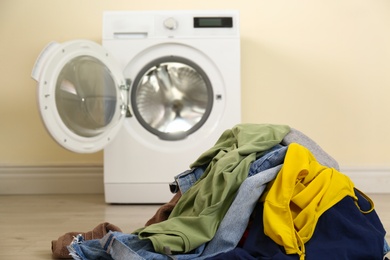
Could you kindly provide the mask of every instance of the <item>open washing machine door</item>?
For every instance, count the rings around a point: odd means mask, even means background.
[[[111,55],[99,44],[85,40],[76,40],[60,44],[55,42],[51,43],[42,51],[35,64],[32,73],[32,78],[38,82],[38,100],[40,113],[47,129],[54,139],[62,146],[69,150],[80,153],[91,153],[101,150],[112,140],[121,127],[128,108],[129,88],[117,63]]]
[[[33,68],[32,76],[38,83],[38,95],[39,109],[46,128],[55,140],[63,147],[74,152],[83,153],[91,153],[101,150],[111,141],[122,126],[124,118],[130,116],[130,104],[138,123],[150,133],[162,140],[171,141],[182,140],[202,127],[210,115],[213,105],[213,90],[210,80],[200,66],[185,58],[172,56],[160,57],[150,62],[140,69],[132,84],[131,94],[129,92],[131,79],[124,79],[123,71],[109,52],[103,47],[97,43],[85,40],[76,40],[63,43],[52,42],[42,51]]]

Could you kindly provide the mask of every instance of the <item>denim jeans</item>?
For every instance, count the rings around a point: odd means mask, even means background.
[[[248,177],[252,176],[258,173],[263,171],[274,167],[278,165],[283,164],[284,160],[287,150],[287,146],[277,145],[274,146],[274,147],[269,150],[263,155],[251,164],[248,174]]]
[[[84,241],[81,235],[77,236],[68,248],[72,257],[77,260],[90,260],[94,259],[111,260],[124,260],[128,259],[137,260],[147,260],[151,259],[158,260],[168,260],[173,259],[182,260],[197,259],[200,254],[204,249],[204,245],[190,252],[185,254],[171,256],[167,253],[166,255],[154,252],[153,246],[150,240],[146,239],[144,240],[140,240],[137,235],[131,234],[126,234],[119,232],[113,232],[109,231],[101,240],[90,240]]]
[[[383,249],[384,255],[385,255],[390,252],[390,247],[386,240],[386,237],[384,240],[384,251]]]
[[[171,184],[171,190],[174,194],[175,193],[180,189],[181,193],[184,194],[188,189],[194,185],[197,180],[202,176],[204,172],[206,167],[196,167],[192,169],[184,171],[184,172],[174,177],[175,181]],[[176,188],[172,188],[172,187],[174,187]]]

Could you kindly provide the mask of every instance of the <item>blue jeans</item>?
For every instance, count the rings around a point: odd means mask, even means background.
[[[197,180],[202,176],[204,172],[206,167],[197,167],[190,170],[187,170],[180,174],[174,177],[176,181],[171,185],[176,185],[177,188],[180,189],[181,193],[183,194],[190,188],[194,185]],[[177,191],[176,189],[175,191],[171,189],[175,194]]]
[[[92,240],[84,241],[81,235],[77,236],[68,248],[71,255],[74,259],[81,260],[90,260],[94,259],[111,260],[123,260],[127,259],[136,260],[147,260],[151,259],[158,260],[168,260],[172,259],[183,260],[196,259],[204,249],[204,246],[199,247],[191,252],[184,254],[172,256],[167,253],[166,255],[154,252],[153,245],[149,239],[140,240],[137,235],[131,234],[126,234],[119,232],[113,232],[109,231],[101,240]]]
[[[384,255],[385,255],[390,252],[390,247],[386,240],[386,237],[384,240],[384,251],[383,249]]]
[[[248,174],[248,177],[252,176],[258,173],[263,171],[274,167],[278,165],[283,164],[284,160],[287,150],[288,146],[276,145],[255,161],[251,164]]]

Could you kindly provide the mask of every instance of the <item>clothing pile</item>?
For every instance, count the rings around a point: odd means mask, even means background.
[[[383,259],[390,249],[385,239],[385,231],[369,197],[357,189],[349,178],[340,172],[337,162],[312,140],[297,130],[285,125],[253,124],[239,124],[233,128],[225,131],[213,147],[206,151],[191,165],[190,169],[176,176],[174,182],[170,185],[171,191],[176,192],[171,201],[161,207],[145,226],[130,234],[124,233],[115,228],[102,233],[100,238],[88,239],[82,234],[75,235],[67,247],[73,259],[175,259],[179,260],[194,259],[316,259]],[[66,235],[53,242],[53,253],[64,247],[63,242]]]

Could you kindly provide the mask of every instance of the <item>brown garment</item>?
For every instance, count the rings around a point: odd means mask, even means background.
[[[122,232],[120,228],[112,224],[105,222],[97,226],[91,231],[85,233],[81,232],[69,232],[61,236],[56,240],[52,240],[52,250],[53,258],[66,259],[72,259],[67,248],[73,240],[73,238],[79,234],[83,235],[84,240],[100,239],[110,231],[115,231]],[[166,220],[179,200],[182,194],[179,190],[169,202],[163,205],[158,209],[153,217],[147,221],[146,226]]]
[[[69,259],[73,259],[69,254],[67,247],[73,240],[73,238],[79,234],[82,234],[85,240],[99,239],[101,238],[110,231],[117,231],[122,232],[120,228],[112,224],[106,222],[98,225],[91,231],[85,233],[79,232],[70,232],[65,234],[61,236],[56,240],[52,240],[52,253],[54,258]]]
[[[146,222],[145,226],[149,226],[149,225],[161,222],[167,220],[173,209],[174,208],[181,197],[181,195],[182,195],[180,191],[178,191],[169,202],[163,205],[158,209],[153,217]]]

